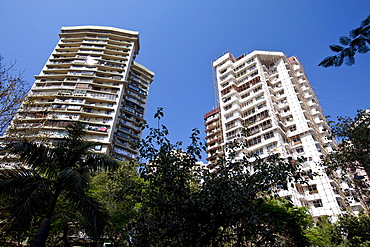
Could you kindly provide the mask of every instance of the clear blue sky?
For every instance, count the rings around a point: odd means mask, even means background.
[[[225,51],[229,51],[236,56],[258,49],[263,50],[283,51],[287,55],[297,55],[305,68],[308,78],[315,90],[325,114],[333,116],[353,116],[357,109],[370,108],[370,54],[357,56],[355,65],[351,67],[343,66],[339,68],[321,68],[316,65],[325,57],[332,54],[328,47],[331,44],[337,44],[339,36],[346,35],[370,14],[370,0],[333,1],[317,0],[221,0],[98,0],[70,0],[54,1],[24,0],[10,1],[2,0],[0,11],[0,53],[9,61],[17,60],[16,68],[20,70],[25,69],[24,78],[33,84],[33,76],[39,73],[58,41],[58,34],[62,26],[85,25],[111,26],[140,32],[141,49],[137,61],[156,73],[149,95],[146,118],[150,124],[155,124],[152,117],[157,107],[164,107],[166,116],[162,122],[169,128],[171,140],[188,142],[192,128],[199,128],[204,138],[203,114],[213,109],[215,105],[212,78],[211,62]]]

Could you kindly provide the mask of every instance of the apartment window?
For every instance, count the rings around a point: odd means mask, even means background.
[[[262,86],[260,86],[254,89],[253,90],[254,94],[255,93],[259,91],[262,90]]]
[[[227,69],[223,69],[225,70],[220,71],[220,75],[221,74],[225,73]]]
[[[94,150],[100,151],[102,149],[102,145],[95,145],[94,148]]]
[[[322,200],[320,199],[316,200],[315,201],[314,199],[313,204],[315,208],[319,207],[323,207]]]
[[[277,147],[277,143],[275,143],[268,145],[266,148],[266,150],[272,150],[276,148]]]
[[[266,134],[265,133],[264,138],[265,140],[269,139],[273,137],[274,137],[274,133],[272,132],[270,132]]]
[[[304,149],[303,148],[300,148],[296,149],[296,152],[299,153],[303,153],[304,151]]]
[[[297,130],[296,125],[292,125],[294,126],[289,127],[289,131],[292,132],[296,131]]]
[[[262,104],[257,106],[258,109],[261,109],[267,106],[266,103],[264,103]]]
[[[298,142],[302,141],[301,140],[299,136],[294,136],[293,138],[292,136],[292,140],[296,145],[296,142]],[[298,144],[299,143],[297,143],[297,144]]]
[[[286,118],[286,122],[292,122],[293,121],[293,117],[291,116],[290,116]]]
[[[311,185],[309,185],[308,188],[309,193],[311,194],[318,193],[317,185],[315,184]]]
[[[264,152],[263,149],[260,149],[255,152],[254,151],[254,155],[263,155]]]
[[[251,139],[249,143],[250,143],[250,146],[257,145],[255,144],[261,143],[261,137],[259,136],[260,137],[256,137],[252,139]]]
[[[246,102],[241,105],[241,109],[242,108],[249,105],[253,103],[253,100],[250,100]]]
[[[249,129],[249,133],[247,134],[252,135],[259,133],[260,131],[260,129],[258,125],[250,128]]]
[[[243,99],[249,96],[250,96],[250,92],[246,93],[241,96],[241,99]]]
[[[251,108],[253,109],[250,109],[243,113],[243,117],[249,116],[250,115],[254,113],[255,113],[255,108]]]
[[[224,107],[225,111],[226,111],[232,108],[232,104],[231,104],[229,105],[228,105]]]
[[[225,103],[229,101],[230,99],[231,101],[231,97],[226,97],[228,98],[224,98],[223,101]]]
[[[256,101],[264,99],[263,93],[262,95],[257,96],[255,99]]]
[[[226,130],[227,130],[235,126],[236,126],[235,121],[233,121],[227,124],[226,125]]]
[[[234,116],[233,112],[232,114],[226,116],[225,119],[227,120],[233,117]]]
[[[237,67],[236,67],[235,71],[236,71],[244,67],[246,65],[244,64],[241,65]]]

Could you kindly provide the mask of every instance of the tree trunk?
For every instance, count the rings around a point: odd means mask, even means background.
[[[45,218],[44,220],[39,227],[36,234],[35,235],[33,242],[31,246],[34,247],[44,247],[46,243],[47,237],[48,237],[51,226],[50,223],[50,218]]]

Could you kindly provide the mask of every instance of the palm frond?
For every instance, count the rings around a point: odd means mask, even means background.
[[[81,168],[75,169],[77,168],[67,168],[60,172],[59,177],[59,178],[62,183],[64,188],[68,191],[73,191],[83,193],[87,191],[89,179],[88,176],[88,170]]]
[[[34,171],[26,169],[22,167],[16,167],[18,168],[9,169],[2,171],[0,175],[0,195],[7,200],[8,204],[7,208],[12,215],[12,227],[19,229],[26,229],[35,217],[40,216],[45,206],[50,203],[53,189],[52,190],[53,185],[50,181],[40,176]]]
[[[55,163],[55,154],[54,149],[44,145],[35,143],[28,141],[19,142],[11,143],[6,146],[6,150],[11,154],[18,155],[21,162],[27,166],[33,169],[37,169],[41,173],[46,174],[49,176],[56,177],[56,169],[55,169],[49,165]]]
[[[106,217],[103,212],[102,206],[96,201],[83,193],[76,193],[71,191],[67,196],[70,201],[71,207],[79,211],[83,215],[84,221],[85,229],[89,236],[94,237],[99,237],[103,233],[104,227],[106,223]]]
[[[119,163],[116,159],[111,156],[106,154],[96,153],[92,153],[87,156],[85,160],[83,166],[90,170],[91,174],[93,174],[98,171],[105,170],[114,170],[118,169],[119,165]]]

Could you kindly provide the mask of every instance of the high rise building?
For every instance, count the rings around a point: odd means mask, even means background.
[[[51,141],[58,141],[65,133],[64,126],[73,121],[78,121],[86,125],[86,138],[90,141],[95,141],[101,143],[94,148],[98,151],[114,154],[118,159],[125,160],[136,158],[137,150],[133,149],[131,144],[137,142],[141,137],[141,125],[144,121],[145,108],[150,85],[153,79],[154,73],[145,67],[135,62],[135,58],[139,51],[139,33],[118,28],[97,26],[74,26],[72,27],[62,27],[59,41],[39,75],[35,76],[35,81],[27,97],[8,130],[6,136],[10,139],[13,134],[22,135],[28,138],[44,139]]]
[[[248,137],[244,140],[248,143],[248,150],[240,150],[257,154],[261,157],[265,157],[271,154],[278,154],[283,158],[296,158],[302,156],[308,158],[302,165],[308,177],[312,174],[320,174],[308,180],[308,184],[297,184],[289,191],[281,191],[280,194],[291,199],[296,206],[308,206],[313,216],[318,217],[325,215],[338,215],[346,211],[357,211],[364,206],[359,202],[347,203],[343,190],[342,180],[328,177],[320,164],[321,156],[329,152],[335,147],[335,143],[326,136],[329,128],[314,92],[297,57],[293,56],[288,58],[281,52],[256,51],[236,58],[230,53],[226,53],[213,62],[215,73],[215,87],[217,91],[219,107],[204,115],[206,130],[208,161],[213,165],[218,156],[223,153],[223,148],[227,142],[235,140],[247,128]]]

